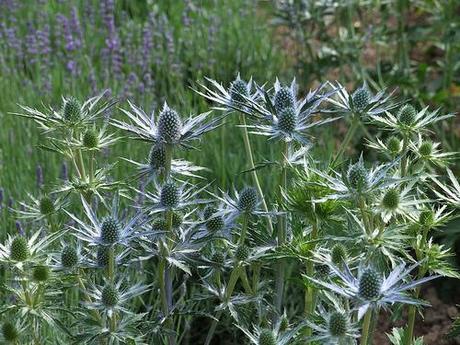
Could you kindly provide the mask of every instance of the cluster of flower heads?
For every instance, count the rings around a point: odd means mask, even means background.
[[[4,323],[2,330],[5,340],[18,339],[22,330],[43,325],[37,332],[54,327],[83,343],[105,340],[124,343],[150,341],[173,344],[180,338],[178,330],[185,326],[183,316],[200,312],[213,315],[205,344],[211,343],[218,322],[228,313],[236,327],[255,345],[280,345],[302,340],[327,344],[354,344],[359,337],[367,341],[371,316],[398,303],[414,306],[427,306],[418,296],[420,285],[442,276],[458,277],[448,262],[449,250],[432,242],[430,231],[448,222],[454,214],[443,202],[458,208],[460,197],[460,187],[451,170],[447,170],[452,187],[445,185],[435,172],[447,165],[455,154],[441,152],[441,145],[432,141],[429,125],[451,117],[397,102],[383,91],[373,94],[366,84],[350,94],[339,84],[324,83],[299,99],[295,79],[287,86],[276,80],[272,89],[238,78],[227,88],[212,80],[200,94],[217,104],[224,114],[216,115],[210,112],[184,118],[165,103],[157,116],[129,103],[129,110],[122,109],[124,119],[104,116],[114,103],[99,96],[81,104],[73,98],[64,98],[62,109],[43,112],[25,106],[20,116],[32,119],[43,129],[49,143],[45,147],[72,161],[75,176],[47,193],[42,189],[39,197],[29,196],[30,203],[21,203],[15,215],[41,228],[32,234],[9,236],[5,244],[0,244],[0,260],[15,271],[9,291],[17,303],[0,308],[1,313],[21,313],[26,318],[17,323]],[[272,157],[266,165],[279,164],[281,185],[276,189],[277,197],[270,211],[254,165],[249,170],[256,185],[229,192],[210,192],[210,184],[199,187],[204,169],[177,157],[182,150],[191,150],[203,135],[221,126],[225,117],[234,111],[242,114],[242,130],[248,134],[263,135],[282,146],[282,164]],[[367,136],[366,146],[378,154],[378,162],[370,166],[362,153],[356,162],[343,161],[346,147],[329,159],[317,160],[309,150],[313,144],[310,128],[339,120],[348,121],[355,134],[347,136],[342,146],[349,145],[354,135]],[[110,167],[94,167],[97,152],[119,139],[108,133],[108,124],[124,131],[130,139],[150,144],[150,150],[143,163],[127,158],[134,172],[131,176],[141,181],[141,188],[109,178]],[[300,321],[288,308],[289,298],[283,303],[289,274],[295,274],[303,284],[305,309]],[[299,261],[306,272],[290,272],[286,268],[287,259]],[[60,312],[69,310],[68,325],[79,325],[74,329],[62,322]],[[364,127],[376,126],[378,137],[370,137]],[[81,320],[76,320],[71,311],[79,304]],[[272,266],[276,271],[273,280],[269,278]]]

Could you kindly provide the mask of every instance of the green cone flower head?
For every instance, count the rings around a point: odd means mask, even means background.
[[[204,218],[206,221],[205,225],[207,230],[211,233],[214,233],[223,229],[225,225],[224,221],[222,216],[213,216],[218,210],[215,208],[211,206],[207,206],[204,211]]]
[[[113,244],[117,242],[119,240],[120,236],[120,231],[121,231],[119,222],[115,219],[113,217],[109,216],[104,219],[101,226],[101,237],[102,241],[106,244]]]
[[[239,246],[238,246],[235,251],[235,257],[237,261],[245,261],[249,256],[250,252],[249,247],[243,244]]]
[[[258,201],[258,197],[256,189],[252,187],[245,187],[241,192],[239,196],[238,204],[238,208],[242,211],[247,212],[249,213],[254,211],[257,205]]]
[[[223,265],[225,260],[225,256],[222,252],[218,251],[217,251],[213,253],[211,259],[215,265],[215,266],[219,267]]]
[[[13,342],[17,341],[19,337],[19,334],[14,324],[8,321],[6,321],[2,326],[2,333],[3,337],[6,341]]]
[[[165,207],[168,208],[172,208],[176,207],[179,203],[180,199],[180,191],[176,184],[172,182],[166,182],[163,186],[161,190],[160,197],[160,204]]]
[[[356,91],[352,94],[352,98],[353,108],[357,111],[363,111],[369,104],[372,96],[367,86],[365,85],[355,90]]]
[[[315,264],[315,268],[316,274],[320,277],[325,277],[330,274],[330,269],[328,265],[324,264],[317,264],[316,266]]]
[[[69,99],[64,100],[62,111],[62,115],[64,119],[70,122],[74,123],[80,120],[81,116],[81,104],[76,98],[72,97],[68,98]]]
[[[335,265],[339,265],[343,263],[346,259],[348,254],[347,255],[347,250],[343,244],[339,243],[336,243],[331,250],[331,257],[332,261]]]
[[[359,296],[365,300],[373,300],[379,297],[382,284],[382,277],[377,271],[372,268],[366,268],[362,274],[359,280]]]
[[[404,105],[399,111],[398,116],[397,116],[400,123],[406,126],[410,126],[414,123],[416,116],[416,112],[415,108],[411,105]]]
[[[245,97],[249,97],[249,95],[248,84],[238,76],[237,79],[232,82],[229,89],[229,93],[232,101],[240,103],[245,103],[246,101]]]
[[[394,156],[400,153],[401,149],[401,142],[397,137],[393,136],[388,139],[387,144],[388,149],[393,156],[394,154]]]
[[[109,261],[109,248],[105,246],[98,246],[97,251],[96,257],[97,265],[100,267],[105,267],[108,265]]]
[[[400,195],[399,191],[395,188],[390,188],[385,194],[382,200],[382,206],[387,209],[391,210],[395,210],[399,205],[400,199]]]
[[[155,220],[154,220],[152,224],[152,231],[157,232],[162,232],[167,230],[167,224],[165,219],[163,218],[159,218]]]
[[[289,321],[286,315],[283,315],[282,319],[281,317],[280,326],[280,331],[283,332],[287,330],[289,326]]]
[[[279,89],[275,94],[274,99],[274,106],[277,113],[277,114],[281,114],[286,108],[295,108],[296,103],[295,98],[295,96],[292,91],[290,87],[284,86]]]
[[[34,268],[33,273],[33,279],[38,282],[43,282],[48,280],[49,276],[49,268],[46,266],[45,266],[41,265],[43,266],[38,266]]]
[[[84,133],[83,140],[83,146],[90,149],[95,148],[97,147],[99,143],[99,139],[98,134],[95,129],[91,128]]]
[[[433,150],[433,143],[430,141],[423,141],[420,146],[418,151],[421,156],[424,157],[428,157],[432,154]]]
[[[180,227],[183,223],[184,218],[182,214],[183,213],[177,212],[173,212],[172,215],[172,227],[176,229]]]
[[[149,164],[153,169],[157,170],[165,167],[166,165],[166,150],[163,144],[157,144],[153,145],[150,151],[149,156]]]
[[[45,196],[41,198],[39,203],[40,213],[43,215],[47,215],[52,214],[55,210],[54,202],[49,197]]]
[[[103,289],[102,291],[101,300],[103,304],[107,307],[112,307],[116,306],[119,300],[119,293],[115,286],[111,285],[113,284],[108,283]]]
[[[173,142],[181,138],[182,122],[177,112],[171,109],[165,103],[165,105],[159,116],[158,125],[158,133],[160,138],[167,142]]]
[[[368,179],[368,172],[363,163],[359,161],[359,162],[356,163],[350,166],[347,175],[348,180],[351,187],[359,191],[361,191],[368,187],[369,182]]]
[[[28,258],[29,254],[29,249],[27,241],[25,237],[21,236],[16,236],[11,243],[10,254],[10,259],[21,262],[24,261]]]
[[[333,312],[330,316],[329,321],[328,328],[331,335],[335,337],[341,337],[345,336],[348,329],[348,320],[346,316],[342,313],[340,312]]]
[[[297,115],[296,110],[292,107],[286,107],[281,111],[279,116],[278,119],[278,126],[279,130],[280,130],[287,133],[291,133],[295,130],[297,123]]]
[[[277,343],[275,336],[273,332],[273,331],[266,329],[262,329],[259,336],[258,343],[260,345],[276,345]]]
[[[69,246],[66,246],[62,249],[61,254],[61,263],[63,267],[67,268],[71,268],[78,264],[78,254],[77,250],[73,247]]]
[[[426,227],[430,228],[434,224],[435,216],[434,212],[431,210],[423,210],[419,215],[419,223],[424,227]]]

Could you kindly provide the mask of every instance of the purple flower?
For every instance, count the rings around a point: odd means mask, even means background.
[[[40,164],[39,163],[36,167],[36,179],[37,187],[41,189],[44,183],[43,172],[43,170]]]

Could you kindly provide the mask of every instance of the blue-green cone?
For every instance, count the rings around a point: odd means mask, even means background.
[[[395,210],[399,205],[400,199],[400,195],[399,191],[395,188],[390,188],[385,194],[382,200],[382,205],[387,209],[391,210]]]
[[[98,246],[97,251],[96,257],[97,265],[102,268],[105,267],[107,267],[109,263],[109,248],[105,246]]]
[[[87,148],[95,148],[97,147],[99,143],[99,139],[98,134],[93,128],[89,129],[84,133],[83,140],[83,146]]]
[[[236,80],[232,82],[229,89],[229,93],[232,101],[241,103],[245,103],[246,101],[245,97],[249,97],[249,92],[247,84],[244,80],[238,79],[236,79]]]
[[[340,312],[334,312],[330,315],[328,327],[330,334],[335,337],[341,337],[345,336],[348,329],[348,320],[346,316],[342,313]]]
[[[103,288],[101,298],[103,304],[107,307],[112,307],[116,306],[119,300],[119,293],[116,288],[111,284],[109,283]]]
[[[160,168],[165,168],[166,164],[166,150],[163,144],[156,144],[152,146],[152,147],[149,154],[149,165],[155,170],[162,169]]]
[[[430,141],[424,141],[420,146],[418,151],[421,156],[424,157],[428,157],[432,154],[433,150],[433,143]]]
[[[363,190],[368,187],[369,182],[368,181],[368,174],[367,170],[364,166],[364,165],[358,162],[350,166],[349,170],[347,175],[350,186],[355,189],[360,191]]]
[[[13,239],[13,240],[11,244],[10,253],[10,259],[21,262],[26,260],[28,258],[29,254],[29,250],[28,243],[26,238],[22,236],[18,236]]]
[[[258,341],[258,345],[277,345],[277,342],[274,334],[273,331],[266,329],[262,329],[264,330],[261,330]]]
[[[413,106],[408,104],[409,105],[404,105],[399,111],[398,116],[397,116],[400,123],[404,125],[409,126],[413,124],[415,120],[417,112]]]
[[[420,212],[419,217],[419,223],[424,227],[429,227],[433,226],[435,219],[435,215],[433,211],[431,210],[424,210]]]
[[[378,272],[371,268],[367,268],[362,274],[359,280],[359,296],[365,300],[373,300],[379,297],[382,284],[382,277]]]
[[[45,196],[41,198],[39,202],[40,213],[43,215],[48,215],[54,212],[55,210],[54,202],[49,197]]]
[[[212,206],[208,206],[204,211],[204,219],[206,220],[205,225],[207,230],[212,233],[222,230],[224,228],[225,224],[222,216],[218,215],[219,216],[213,216],[218,210]]]
[[[161,139],[167,142],[173,142],[178,140],[181,136],[182,122],[177,112],[171,109],[167,108],[160,113],[158,124],[158,133]]]
[[[104,244],[113,244],[117,242],[120,238],[120,231],[121,231],[119,222],[115,219],[114,218],[109,216],[104,219],[101,226],[101,238]]]
[[[43,266],[38,266],[34,268],[33,273],[33,279],[38,282],[43,282],[48,280],[49,276],[49,268],[46,266],[45,266],[41,265]]]
[[[239,246],[238,246],[235,251],[235,257],[237,261],[244,261],[249,257],[250,253],[249,247],[243,244]]]
[[[172,208],[176,207],[179,203],[180,199],[180,191],[178,187],[172,182],[168,182],[163,185],[163,186],[161,190],[160,197],[160,204],[165,207],[168,208]]]
[[[332,261],[335,265],[339,265],[343,263],[346,259],[348,254],[347,250],[343,244],[339,243],[336,243],[331,250],[331,257]]]
[[[183,219],[183,215],[179,212],[173,212],[172,215],[172,227],[175,229],[179,228],[183,223],[184,217]]]
[[[274,106],[277,113],[277,114],[281,114],[284,109],[289,108],[295,108],[295,96],[289,87],[282,87],[275,93],[274,100]]]
[[[369,90],[366,86],[364,86],[359,88],[354,92],[352,96],[353,108],[358,111],[362,111],[368,106],[372,96]]]
[[[225,260],[225,255],[221,252],[214,252],[212,255],[211,260],[217,268],[223,265]]]
[[[256,208],[258,201],[258,197],[256,189],[252,187],[246,187],[239,193],[238,207],[241,211],[251,213],[249,212],[253,212]]]
[[[330,274],[330,269],[328,265],[324,264],[317,264],[316,266],[315,264],[315,268],[316,274],[320,277],[325,277]]]
[[[6,321],[2,326],[2,334],[4,339],[9,342],[14,342],[18,340],[19,336],[19,334],[14,324],[8,321]]]
[[[398,155],[401,150],[401,141],[396,137],[393,136],[389,138],[387,142],[387,147],[391,154],[394,155]]]
[[[64,119],[70,122],[76,122],[80,120],[81,116],[81,104],[76,98],[72,97],[71,97],[64,101],[64,102],[62,110],[62,114]]]
[[[289,107],[282,110],[278,118],[278,129],[286,133],[292,133],[295,129],[297,125],[297,114],[294,108],[290,107]]]
[[[77,251],[74,247],[68,246],[66,246],[62,249],[61,254],[61,265],[66,268],[71,268],[78,264],[78,255]]]

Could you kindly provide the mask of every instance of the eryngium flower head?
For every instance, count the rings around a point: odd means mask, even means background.
[[[77,250],[74,247],[70,246],[66,246],[62,249],[61,254],[61,263],[63,267],[67,268],[71,268],[77,265],[79,259]]]
[[[317,264],[319,265],[315,265],[315,272],[317,276],[321,277],[325,277],[329,275],[330,273],[330,269],[328,265],[324,264]]]
[[[423,141],[420,145],[418,149],[418,153],[423,157],[430,157],[433,151],[433,142],[431,141]]]
[[[151,149],[149,155],[149,163],[151,167],[155,170],[161,169],[165,168],[166,164],[166,150],[163,144],[154,144]]]
[[[277,345],[276,337],[275,336],[272,330],[266,329],[264,329],[260,331],[258,342],[259,345]]]
[[[238,246],[235,251],[235,259],[240,262],[243,261],[244,261],[248,258],[250,254],[250,250],[249,247],[244,244],[242,244]]]
[[[433,211],[431,210],[424,210],[420,212],[419,217],[419,222],[423,227],[430,228],[435,222],[435,215]]]
[[[363,84],[363,86],[357,89],[352,95],[352,99],[353,109],[356,111],[360,112],[364,110],[369,104],[371,100],[372,96],[367,86]]]
[[[211,257],[211,260],[216,267],[220,267],[224,264],[225,260],[225,255],[221,251],[217,251],[213,253]]]
[[[291,107],[287,107],[280,111],[278,119],[278,126],[279,130],[287,133],[291,133],[296,129],[297,121],[297,114],[295,109]]]
[[[229,94],[232,102],[236,103],[240,103],[244,104],[246,100],[246,97],[249,97],[249,91],[248,84],[238,76],[231,84],[229,90]]]
[[[160,113],[158,123],[158,134],[160,138],[164,141],[169,143],[174,142],[180,139],[181,135],[182,126],[182,122],[177,112],[173,110],[168,107],[164,107],[164,109]]]
[[[295,108],[296,104],[295,96],[293,90],[289,87],[285,86],[280,88],[275,92],[274,101],[274,106],[277,113],[277,114],[281,114],[286,108]]]
[[[167,182],[162,186],[160,196],[160,205],[166,208],[172,208],[176,207],[179,203],[180,199],[180,190],[176,185],[175,183],[171,182]]]
[[[332,262],[336,265],[339,265],[343,263],[346,259],[348,255],[347,250],[343,244],[339,243],[336,243],[331,250],[331,258]]]
[[[109,248],[105,246],[98,246],[96,256],[97,265],[102,268],[105,267],[107,267],[109,263]]]
[[[41,215],[48,215],[54,212],[55,210],[54,201],[53,203],[52,199],[46,196],[45,196],[40,199],[39,209],[40,208]]]
[[[363,271],[361,276],[359,280],[359,295],[362,299],[370,301],[375,300],[380,296],[381,289],[382,285],[382,275],[372,268],[369,267]]]
[[[102,241],[106,244],[113,244],[117,242],[119,240],[121,228],[119,222],[114,218],[110,216],[105,218],[104,218],[102,223],[101,226],[101,237]]]
[[[172,212],[172,227],[176,229],[177,228],[178,228],[182,225],[184,221],[184,217],[182,213],[180,212]]]
[[[214,233],[223,229],[225,225],[224,218],[220,215],[215,215],[218,211],[217,209],[211,206],[209,206],[205,208],[203,216],[204,216],[206,229],[211,233]]]
[[[354,301],[358,310],[358,319],[359,321],[370,308],[377,310],[380,308],[385,308],[396,303],[402,303],[414,305],[428,305],[424,302],[408,295],[407,292],[424,283],[440,277],[436,275],[426,277],[412,281],[408,281],[410,274],[419,264],[419,262],[407,268],[404,263],[397,266],[385,277],[382,274],[371,267],[360,267],[356,278],[345,262],[343,271],[338,268],[334,265],[328,263],[336,278],[333,281],[329,279],[317,279],[313,277],[306,277],[311,281],[346,298]]]
[[[102,291],[101,297],[101,301],[103,305],[110,308],[116,306],[119,300],[119,293],[116,287],[109,283],[107,284],[106,284]]]
[[[348,319],[346,315],[341,312],[334,312],[330,315],[329,319],[328,328],[331,335],[335,337],[343,337],[346,335],[348,328]]]
[[[368,176],[368,172],[362,161],[361,160],[356,163],[351,165],[350,166],[347,173],[347,178],[350,186],[354,189],[359,191],[363,190],[367,188],[369,183]]]
[[[25,237],[21,236],[16,236],[11,243],[10,252],[10,259],[16,261],[20,262],[24,261],[28,258],[29,252],[28,242],[27,241]]]
[[[404,105],[399,111],[397,116],[400,123],[406,126],[411,126],[414,122],[416,118],[417,113],[415,109],[412,105]]]
[[[387,142],[387,147],[391,154],[395,156],[396,155],[400,153],[401,149],[401,142],[397,137],[393,136],[389,138]]]
[[[387,191],[383,197],[382,202],[382,206],[387,209],[391,210],[395,210],[398,206],[400,202],[400,195],[399,191],[395,188],[392,188]]]
[[[98,134],[94,129],[90,128],[84,133],[82,143],[83,141],[83,146],[87,148],[94,148],[98,146],[99,142],[99,138]]]
[[[68,97],[70,98],[65,99],[63,103],[62,110],[62,115],[64,119],[70,122],[76,122],[80,120],[81,116],[81,104],[77,99],[73,97]]]
[[[241,211],[245,212],[250,213],[255,210],[259,200],[258,197],[256,189],[252,187],[246,187],[240,192],[238,202],[238,207]]]
[[[33,273],[33,279],[38,282],[43,282],[48,280],[49,276],[49,268],[46,266],[42,265],[34,268]]]
[[[15,325],[12,323],[8,321],[6,321],[2,326],[2,333],[3,337],[6,341],[11,342],[13,343],[17,341],[19,337],[19,334]]]

